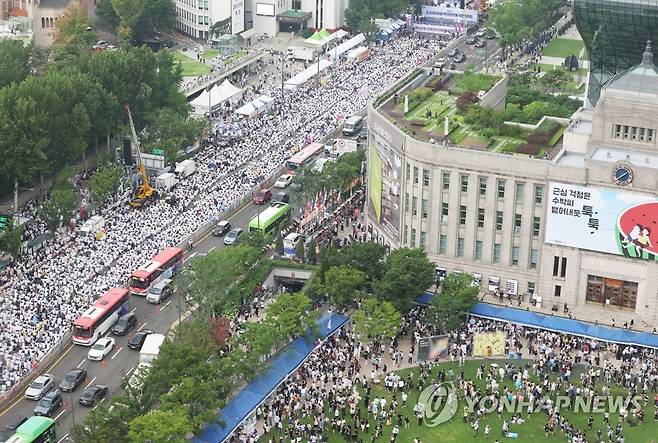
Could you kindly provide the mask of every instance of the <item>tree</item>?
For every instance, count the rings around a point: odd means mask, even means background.
[[[120,185],[121,178],[123,177],[123,170],[119,165],[108,164],[95,171],[90,180],[89,187],[93,199],[99,203],[103,203],[108,198],[114,195],[117,191]]]
[[[217,386],[222,384],[224,380],[213,377],[206,377],[206,371],[181,378],[162,398],[161,410],[168,411],[172,413],[184,412],[187,420],[191,427],[188,432],[198,433],[206,422],[211,422],[217,419],[217,409],[224,405],[224,398],[219,398],[216,394],[218,389]]]
[[[473,280],[471,275],[464,273],[459,274],[451,273],[443,281],[441,294],[433,298],[431,305],[426,311],[425,320],[434,327],[443,331],[453,331],[462,325],[473,305],[477,303],[478,299],[479,288],[472,284]]]
[[[304,241],[300,239],[297,243],[295,247],[295,255],[297,259],[303,262],[304,260],[305,254],[305,250]]]
[[[282,232],[279,232],[276,239],[275,246],[275,254],[278,256],[282,256],[284,253],[284,248],[283,237],[281,233]]]
[[[164,150],[165,156],[165,161],[170,162],[176,161],[180,151],[193,144],[202,134],[208,127],[208,120],[192,118],[186,114],[182,114],[174,109],[164,108],[157,111],[151,121],[148,128],[148,136],[144,144],[146,151],[155,148]]]
[[[365,274],[368,281],[376,281],[382,278],[387,268],[385,259],[386,251],[386,247],[375,242],[370,241],[350,244],[341,248],[335,255],[329,259],[330,266],[344,265],[359,270]]]
[[[318,276],[321,284],[324,285],[325,281],[325,277],[326,273],[332,265],[334,258],[337,254],[337,250],[335,246],[332,242],[328,248],[322,249],[323,253],[322,255],[320,269],[318,273]]]
[[[59,227],[62,222],[66,223],[73,212],[78,207],[79,201],[79,194],[68,184],[61,183],[54,186],[52,190],[50,199],[43,204],[39,213],[40,217],[45,221],[50,231],[53,232]]]
[[[266,315],[264,323],[274,331],[277,336],[287,340],[302,336],[315,326],[314,319],[309,312],[311,307],[311,301],[307,296],[302,293],[284,293],[277,297],[266,309]]]
[[[16,84],[27,78],[31,71],[31,58],[33,47],[32,45],[25,46],[22,41],[10,39],[0,39],[0,89],[13,83]]]
[[[129,403],[123,394],[112,396],[112,403],[111,407],[104,403],[93,409],[89,413],[85,418],[84,424],[77,424],[72,428],[72,432],[75,442],[80,443],[123,443],[127,442],[128,426],[131,420],[139,414],[139,411],[129,406]]]
[[[192,431],[192,424],[188,421],[187,416],[182,408],[166,411],[160,410],[153,410],[132,420],[129,425],[128,440],[132,443],[143,443],[147,441],[153,442],[174,443],[183,443],[187,442],[186,435]]]
[[[435,271],[434,266],[427,258],[425,250],[419,248],[415,249],[401,248],[390,253],[387,258],[388,269],[381,280],[375,282],[374,286],[376,295],[382,299],[390,301],[401,313],[406,314],[411,308],[415,299],[423,293],[435,280]]]
[[[556,91],[563,92],[568,82],[573,81],[573,77],[571,73],[568,72],[561,69],[555,69],[545,73],[540,79],[541,84],[545,87],[545,92]]]
[[[56,31],[54,39],[54,44],[76,53],[82,49],[88,50],[94,45],[98,38],[98,34],[90,30],[87,21],[83,16],[79,8],[73,8],[68,10],[64,16],[56,24]]]
[[[119,23],[117,31],[117,35],[119,39],[120,44],[124,46],[132,43],[136,26],[145,10],[146,0],[111,0],[113,8],[119,19]]]
[[[355,332],[359,335],[359,339],[364,343],[371,341],[380,342],[390,339],[398,333],[401,327],[401,317],[400,312],[396,310],[391,302],[379,300],[373,297],[369,297],[364,300],[361,307],[355,311],[352,317]]]
[[[119,25],[119,18],[116,13],[112,4],[112,0],[101,0],[98,4],[96,8],[96,17],[97,19],[96,24],[99,28],[112,33],[115,33]]]
[[[212,36],[218,36],[231,33],[232,17],[229,17],[223,20],[218,21],[213,24],[210,29]]]
[[[477,93],[473,91],[466,91],[460,95],[456,101],[456,106],[459,111],[463,113],[472,104],[477,102]]]
[[[367,277],[365,273],[357,269],[342,265],[333,267],[326,272],[325,279],[325,283],[323,287],[324,291],[328,294],[330,302],[338,308],[343,309],[347,308],[355,302],[357,291],[363,288],[366,284]]]
[[[353,180],[361,174],[362,163],[364,159],[365,152],[363,151],[345,153],[335,162],[326,163],[322,173],[323,189],[331,189],[348,190]]]
[[[21,253],[22,237],[24,230],[24,225],[19,225],[17,220],[12,218],[6,223],[4,230],[0,231],[0,250],[3,250],[10,254],[15,259],[19,259]]]
[[[112,33],[120,31],[128,33],[123,38],[128,38],[127,42],[140,43],[160,32],[166,32],[172,29],[175,23],[175,9],[174,2],[170,0],[149,0],[145,2],[140,1],[137,5],[126,5],[121,1],[115,4],[115,0],[102,0],[97,7],[96,13],[98,20],[97,24],[101,28]],[[131,22],[133,27],[123,28],[128,26]]]
[[[268,242],[268,238],[263,232],[259,231],[253,231],[244,233],[240,241],[244,246],[260,250],[266,246]]]
[[[312,239],[309,243],[307,247],[306,255],[306,259],[307,263],[310,263],[314,265],[317,263],[317,250],[316,252],[317,245],[315,239]]]

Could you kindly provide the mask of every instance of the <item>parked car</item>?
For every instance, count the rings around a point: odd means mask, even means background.
[[[46,416],[50,417],[54,411],[61,407],[63,403],[63,399],[61,394],[58,390],[54,390],[49,392],[39,401],[34,409],[34,415],[42,416]]]
[[[214,227],[212,232],[214,236],[216,236],[220,237],[226,234],[231,230],[231,226],[229,222],[225,220],[222,220],[217,223]]]
[[[293,178],[292,175],[286,174],[284,174],[275,181],[274,186],[274,187],[279,188],[286,188],[291,183]]]
[[[465,54],[461,53],[460,53],[454,58],[454,62],[459,63],[465,62],[466,58]]]
[[[240,238],[244,231],[241,228],[237,228],[232,230],[225,236],[224,240],[224,244],[227,245],[232,245],[238,243]]]
[[[148,303],[159,304],[173,294],[174,290],[173,279],[164,279],[151,286],[147,295],[146,299]]]
[[[477,37],[472,35],[473,36],[469,36],[466,40],[466,43],[470,45],[472,45],[476,43],[477,39]]]
[[[85,389],[85,390],[79,400],[79,403],[86,406],[92,406],[106,396],[108,392],[108,387],[104,385],[96,384]]]
[[[475,34],[476,37],[480,38],[485,36],[487,32],[485,29],[479,29]]]
[[[62,391],[66,392],[70,392],[75,390],[82,382],[86,380],[87,374],[87,370],[82,368],[75,368],[69,371],[60,384],[59,387]]]
[[[114,338],[110,337],[102,337],[92,346],[88,353],[87,357],[89,360],[100,361],[114,348],[116,342]]]
[[[451,70],[455,70],[456,68],[456,64],[453,62],[452,61],[449,65],[449,69]]]
[[[128,343],[128,348],[136,350],[140,350],[145,340],[148,335],[154,332],[151,330],[142,330],[135,333],[131,338]]]
[[[261,189],[255,194],[253,198],[253,202],[258,205],[262,205],[270,201],[272,197],[272,192],[268,189]]]
[[[486,46],[487,44],[485,39],[480,39],[476,41],[475,46],[475,47],[482,48]]]
[[[32,400],[39,400],[53,387],[54,381],[53,376],[49,374],[45,374],[40,376],[39,376],[30,384],[25,393],[25,397]]]
[[[441,69],[444,68],[446,65],[446,59],[444,58],[438,58],[433,67]]]
[[[283,192],[278,192],[273,198],[272,202],[274,203],[278,202],[289,203],[290,198],[288,193]]]
[[[15,416],[10,419],[5,428],[0,433],[0,442],[8,441],[14,435],[16,430],[21,424],[27,420],[27,417],[23,416]]]
[[[115,335],[126,335],[130,330],[136,326],[137,322],[137,318],[135,314],[131,312],[122,316],[113,327],[112,332]]]
[[[459,55],[459,50],[455,48],[454,48],[447,52],[447,56],[453,58],[451,57],[455,57],[458,53]]]

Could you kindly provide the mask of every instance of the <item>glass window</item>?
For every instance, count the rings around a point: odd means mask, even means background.
[[[425,247],[426,243],[427,234],[425,231],[421,231],[420,234],[419,246],[423,248]]]
[[[485,219],[485,209],[483,208],[478,208],[478,226],[479,228],[483,228],[484,227]]]
[[[421,215],[423,219],[427,219],[428,217],[428,200],[426,199],[422,199],[421,204]]]
[[[467,175],[461,175],[460,179],[461,187],[461,192],[465,192],[464,193],[468,192],[468,186],[469,176]]]
[[[442,172],[442,189],[444,190],[448,190],[450,186],[450,173],[446,172]]]
[[[497,182],[497,197],[500,198],[504,198],[505,196],[505,189],[506,181],[502,179],[499,179]]]
[[[529,268],[531,269],[535,269],[537,268],[538,260],[538,250],[536,249],[531,249],[530,257],[530,261]]]
[[[560,297],[561,295],[561,286],[559,285],[555,285],[554,296],[556,297]]]
[[[486,195],[487,185],[487,177],[479,177],[479,195]]]
[[[439,254],[443,254],[442,255],[446,253],[447,243],[447,236],[445,235],[440,235],[439,242]]]
[[[523,199],[524,195],[524,183],[520,183],[518,181],[515,185],[515,199],[516,203],[521,203]]]
[[[414,196],[412,198],[412,215],[415,216],[417,215],[417,198],[418,197]]]
[[[534,294],[535,288],[535,282],[528,281],[528,294]]]
[[[449,210],[448,203],[444,203],[446,202],[442,203],[442,207],[441,222],[445,224],[446,223],[448,223]]]
[[[413,180],[414,184],[418,184],[419,182],[419,171],[418,167],[414,167],[413,170]]]
[[[404,227],[404,239],[406,242],[408,235],[408,225],[405,224]]]
[[[483,244],[481,240],[476,240],[475,245],[475,251],[474,256],[475,260],[481,260],[482,256],[482,250]]]
[[[460,258],[464,256],[464,238],[460,238],[462,237],[458,238],[457,247],[457,257]]]
[[[653,142],[654,140],[654,129],[647,129],[647,142]]]
[[[405,193],[405,212],[409,212],[409,193],[407,193],[409,192]]]
[[[515,214],[515,225],[514,232],[516,233],[520,233],[522,224],[522,215],[520,214]]]
[[[539,236],[540,230],[540,217],[535,217],[537,216],[533,217],[533,236]]]
[[[460,205],[460,216],[459,221],[460,225],[464,225],[466,222],[466,213],[467,209],[466,206],[462,205]]]
[[[426,169],[423,169],[423,186],[430,186],[430,171]]]
[[[495,243],[494,246],[493,263],[497,264],[500,263],[501,251],[501,244],[497,243]]]
[[[631,132],[630,136],[631,140],[636,141],[637,139],[638,128],[636,127],[631,127]]]
[[[544,189],[544,187],[540,185],[536,185],[535,188],[535,204],[541,204],[543,199]]]
[[[503,212],[501,211],[496,211],[496,230],[499,231],[503,229]]]
[[[519,247],[515,246],[513,246],[512,249],[512,258],[511,256],[512,265],[514,266],[518,265],[519,259]]]
[[[411,247],[415,247],[416,245],[416,230],[417,229],[413,228],[411,230],[411,236],[410,243]]]
[[[406,163],[406,177],[407,181],[409,181],[411,174],[410,164],[408,163]]]

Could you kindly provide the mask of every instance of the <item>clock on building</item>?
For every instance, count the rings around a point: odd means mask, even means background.
[[[614,182],[618,185],[623,186],[630,184],[633,180],[634,176],[633,171],[629,166],[625,165],[620,165],[615,167],[612,171],[612,178]]]

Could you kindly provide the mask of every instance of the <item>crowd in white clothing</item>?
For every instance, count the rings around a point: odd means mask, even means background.
[[[425,42],[412,37],[401,37],[373,50],[370,58],[358,64],[338,63],[329,68],[326,82],[319,87],[313,82],[294,91],[287,91],[282,100],[277,87],[267,91],[276,98],[274,112],[239,121],[243,136],[226,143],[215,129],[202,143],[203,148],[196,158],[198,171],[183,181],[169,193],[175,198],[163,199],[141,210],[130,209],[126,204],[132,190],[126,189],[99,209],[106,220],[106,236],[100,241],[62,229],[40,250],[24,254],[21,260],[0,271],[0,396],[12,388],[57,343],[66,335],[73,320],[107,289],[124,283],[131,271],[165,247],[177,244],[247,194],[265,178],[276,172],[291,154],[290,148],[309,139],[318,140],[338,125],[336,115],[349,116],[364,108],[368,100],[416,66],[427,61],[434,53],[434,42]],[[214,117],[215,127],[236,121],[236,115],[224,110]],[[44,231],[44,224],[36,220],[29,224],[27,237],[32,238]],[[35,207],[31,205],[23,211],[33,216]]]

